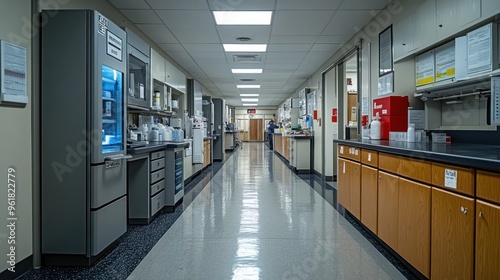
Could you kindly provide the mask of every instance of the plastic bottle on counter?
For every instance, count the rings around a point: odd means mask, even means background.
[[[149,135],[149,140],[152,141],[159,141],[159,132],[157,128],[155,127],[153,127],[150,132]]]
[[[379,113],[377,112],[375,117],[373,117],[373,119],[370,125],[370,138],[373,140],[380,140],[381,138],[381,126]]]
[[[406,137],[407,142],[415,142],[415,124],[411,123],[408,128],[407,131],[407,139]]]
[[[143,124],[141,128],[142,136],[143,137],[143,141],[148,139],[149,133],[149,132],[147,124]]]

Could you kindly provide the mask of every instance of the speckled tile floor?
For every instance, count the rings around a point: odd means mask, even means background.
[[[43,267],[25,274],[21,279],[127,279],[231,279],[412,279],[417,278],[388,252],[360,225],[336,203],[336,184],[331,182],[323,183],[316,176],[307,174],[298,176],[287,167],[278,156],[261,143],[246,143],[223,163],[216,163],[204,171],[186,186],[186,195],[183,202],[174,213],[163,213],[148,226],[130,226],[126,234],[121,237],[117,247],[90,268],[60,267]]]

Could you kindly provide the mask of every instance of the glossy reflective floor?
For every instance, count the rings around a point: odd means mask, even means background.
[[[129,276],[128,279],[406,279],[346,218],[333,208],[332,203],[320,195],[325,189],[319,190],[293,173],[280,159],[262,143],[244,143],[225,163],[201,191]]]

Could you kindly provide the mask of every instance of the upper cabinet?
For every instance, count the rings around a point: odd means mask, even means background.
[[[166,82],[165,77],[165,59],[157,52],[152,48],[151,49],[151,77],[156,80],[164,83]]]
[[[186,77],[183,72],[179,70],[151,47],[151,76],[153,79],[166,84],[179,91],[186,94]]]
[[[174,88],[183,93],[186,93],[186,81],[187,83],[186,77],[183,72],[182,72],[169,62],[170,61],[165,60],[165,73],[166,75],[165,80],[166,84],[167,84]]]
[[[437,31],[437,40],[444,39],[462,30],[462,27],[481,17],[481,0],[436,0],[436,9]]]
[[[496,15],[496,14],[500,13],[500,1],[496,0],[482,0],[481,5],[481,14],[483,18],[485,18]]]

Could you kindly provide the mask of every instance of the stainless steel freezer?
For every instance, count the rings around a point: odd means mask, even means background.
[[[41,238],[42,262],[46,265],[90,265],[110,248],[126,230],[127,209],[126,188],[126,149],[125,120],[126,114],[125,97],[127,85],[126,67],[126,32],[98,12],[90,10],[43,11],[44,23],[41,32],[41,176]]]

